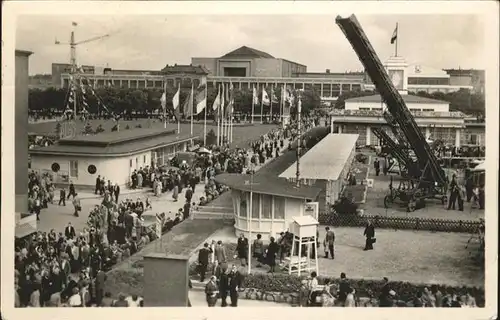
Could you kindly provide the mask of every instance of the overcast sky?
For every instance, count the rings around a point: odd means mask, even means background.
[[[24,16],[18,18],[16,33],[16,48],[35,52],[30,59],[30,74],[51,73],[51,62],[69,62],[69,45],[54,45],[55,38],[62,42],[68,42],[72,21],[77,22],[76,42],[109,33],[109,38],[77,46],[77,64],[107,66],[116,69],[134,69],[159,70],[167,64],[189,64],[192,57],[217,57],[244,45],[267,52],[275,57],[291,60],[306,65],[309,72],[322,72],[326,69],[336,72],[362,70],[361,65],[350,45],[334,21],[335,15],[321,16],[313,15],[245,15],[235,16],[228,15],[112,16]],[[484,51],[484,23],[479,15],[359,15],[358,19],[375,49],[383,61],[394,52],[394,46],[389,42],[397,21],[399,24],[399,54],[404,56],[409,62],[435,68],[485,68]]]

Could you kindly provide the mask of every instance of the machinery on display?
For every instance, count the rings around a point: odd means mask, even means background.
[[[401,200],[409,212],[414,211],[419,205],[423,205],[425,199],[438,199],[446,203],[447,180],[444,172],[440,166],[437,159],[418,126],[400,94],[390,79],[383,65],[374,50],[356,17],[353,15],[347,18],[337,17],[336,22],[350,43],[382,98],[387,106],[384,116],[395,137],[399,141],[394,141],[381,127],[373,130],[374,134],[388,147],[392,156],[397,159],[405,181],[396,189],[390,184],[390,194],[385,197],[384,202],[387,209],[394,201]]]

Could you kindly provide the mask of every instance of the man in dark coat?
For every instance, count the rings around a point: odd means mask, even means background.
[[[331,227],[327,227],[325,228],[326,232],[324,243],[325,251],[325,258],[328,258],[328,253],[330,253],[331,258],[334,259],[334,247],[335,235],[333,231],[329,228]]]
[[[186,201],[186,202],[183,207],[183,220],[187,220],[189,217],[190,213],[191,205],[189,201]]]
[[[221,300],[221,307],[226,307],[227,305],[227,298],[230,293],[229,286],[229,279],[227,269],[227,264],[223,263],[217,266],[217,277],[219,281],[219,289]]]
[[[470,202],[473,195],[474,184],[472,179],[470,176],[466,181],[465,185],[466,193],[466,201],[469,202]]]
[[[105,280],[106,282],[107,277],[106,273],[101,269],[99,269],[96,276],[95,281],[95,287],[96,303],[99,307],[100,306],[103,299]]]
[[[379,176],[380,170],[380,163],[377,157],[374,162],[374,167],[376,174],[376,176]]]
[[[116,184],[113,189],[113,191],[115,198],[115,202],[118,203],[119,196],[120,192],[120,188],[118,184]]]
[[[71,197],[69,196],[73,196],[73,200],[75,196],[76,197],[77,194],[76,193],[75,187],[73,183],[74,182],[70,182],[69,187],[69,192],[67,198],[68,199]]]
[[[373,250],[373,246],[375,234],[374,226],[372,224],[370,220],[368,220],[367,225],[364,231],[364,235],[366,238],[365,246],[364,251],[371,250]]]
[[[66,206],[65,202],[66,200],[66,192],[64,188],[61,188],[60,191],[60,197],[58,205],[60,206],[62,202],[63,206]]]
[[[193,196],[193,189],[192,191],[191,187],[188,187],[185,193],[185,198],[187,203],[190,203]]]
[[[247,261],[248,257],[249,243],[247,237],[246,239],[242,233],[238,239],[236,250],[237,255],[241,262],[241,265],[245,267],[246,263],[250,263],[251,262]]]
[[[350,291],[350,286],[348,281],[344,272],[342,272],[340,277],[341,279],[339,285],[339,294],[338,298],[341,303],[344,304],[348,294]]]
[[[211,253],[211,250],[208,243],[205,243],[203,248],[201,248],[198,254],[198,265],[200,276],[200,281],[204,283],[205,277],[205,275],[208,267],[209,261],[209,257]]]
[[[229,272],[228,277],[229,290],[231,301],[231,306],[233,307],[237,307],[238,299],[238,289],[241,285],[242,278],[240,273],[237,269],[236,265],[233,264],[232,267],[231,271]]]
[[[97,194],[100,189],[100,175],[98,175],[97,179],[96,177],[95,188],[95,194]]]
[[[66,239],[74,239],[75,235],[76,237],[76,232],[74,228],[71,224],[71,222],[69,222],[67,226],[65,228],[65,232],[64,232]]]

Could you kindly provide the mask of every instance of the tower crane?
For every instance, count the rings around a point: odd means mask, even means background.
[[[103,35],[76,42],[75,39],[75,32],[74,28],[78,26],[76,22],[72,22],[73,29],[70,35],[70,43],[64,43],[57,40],[57,37],[55,40],[56,45],[70,45],[70,54],[71,74],[75,74],[77,72],[76,53],[76,48],[78,45],[87,43],[99,40],[111,36],[108,34]],[[76,96],[74,99],[73,114],[76,118],[77,105],[76,107]]]

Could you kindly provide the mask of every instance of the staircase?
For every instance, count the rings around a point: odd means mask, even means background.
[[[232,207],[224,206],[200,206],[192,211],[192,215],[193,219],[221,219],[228,222],[228,224],[232,224],[234,221],[234,210]]]

